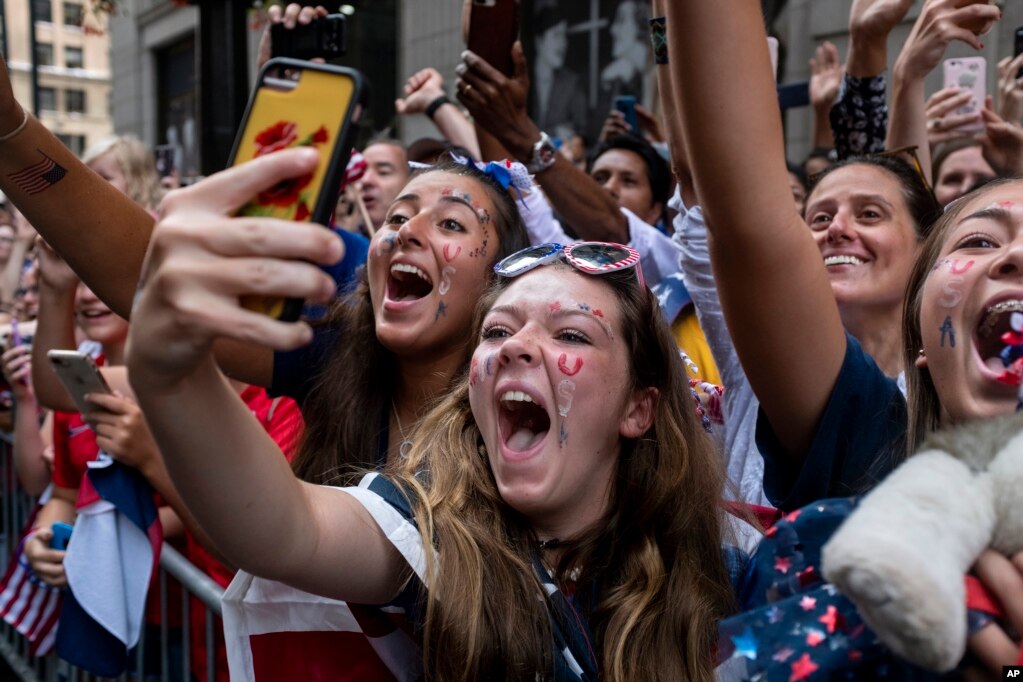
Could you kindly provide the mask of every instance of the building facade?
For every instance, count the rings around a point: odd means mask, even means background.
[[[646,3],[635,0],[574,0],[570,3],[551,0],[522,0],[522,38],[533,70],[546,58],[552,69],[572,72],[572,97],[559,90],[558,98],[583,102],[584,113],[574,112],[566,122],[551,120],[552,135],[566,123],[594,132],[616,94],[632,95],[649,106],[656,100],[656,85],[648,55],[644,64]],[[202,124],[198,117],[196,68],[199,13],[195,7],[176,7],[168,0],[120,0],[121,10],[111,22],[111,50],[115,88],[111,104],[117,130],[137,133],[150,144],[179,144],[188,149]],[[372,100],[366,122],[373,131],[387,131],[406,141],[438,134],[425,116],[395,117],[393,102],[406,78],[425,66],[438,68],[452,93],[462,46],[460,0],[349,0],[343,6],[349,14],[349,56],[342,62],[365,72],[371,85]],[[851,0],[773,0],[769,14],[775,17],[772,28],[783,44],[782,84],[808,80],[808,62],[817,44],[825,39],[835,42],[843,56],[848,45],[847,28]],[[1014,29],[1023,24],[1023,2],[1004,5],[1004,20],[984,41],[989,77],[988,92],[995,92],[994,63],[1012,52]],[[785,112],[789,158],[798,161],[807,155],[812,134],[812,112],[806,107]],[[893,63],[924,1],[917,0],[905,21],[891,35],[889,61]],[[551,58],[542,35],[552,26],[557,26],[567,49]],[[530,105],[536,117],[549,113],[552,98],[534,94]],[[259,31],[255,17],[249,32],[249,64],[254,64]],[[558,77],[534,71],[534,83],[565,83],[565,73]],[[930,92],[940,87],[941,73],[933,73],[928,83]],[[953,45],[948,56],[968,55],[966,45]],[[217,83],[212,83],[208,96],[217,97]]]
[[[110,109],[111,78],[109,48],[109,36],[88,12],[86,0],[1,0],[4,5],[5,41],[9,68],[15,95],[24,105],[32,107],[33,97],[30,21],[30,2],[34,7],[36,18],[36,62],[38,66],[38,110],[34,114],[77,154],[112,133],[113,127]]]

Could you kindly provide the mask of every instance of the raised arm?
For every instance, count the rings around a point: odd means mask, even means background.
[[[467,149],[475,159],[480,159],[480,150],[473,123],[469,121],[456,105],[447,98],[444,88],[444,79],[435,68],[425,68],[414,74],[406,82],[404,89],[404,97],[395,101],[396,112],[403,115],[422,113],[428,116],[443,136],[450,144]]]
[[[25,113],[14,97],[6,65],[0,58],[0,187],[41,235],[60,253],[64,255],[71,266],[110,307],[123,316],[128,315],[153,222],[149,214],[85,166],[52,134],[35,118]]]
[[[912,0],[855,0],[850,10],[849,43],[846,66],[838,98],[829,114],[835,149],[840,159],[883,151],[888,119],[888,109],[886,97],[887,44],[890,32],[905,16],[912,4]]]
[[[312,331],[303,323],[284,324],[238,307],[238,296],[245,294],[298,296],[322,302],[334,295],[335,282],[312,264],[336,262],[342,255],[341,239],[317,226],[263,218],[227,218],[252,196],[282,180],[308,174],[319,160],[315,150],[301,149],[275,153],[214,176],[195,186],[174,192],[164,202],[165,216],[156,232],[147,267],[148,277],[138,302],[129,345],[129,377],[177,491],[214,544],[231,563],[250,572],[328,596],[366,603],[381,603],[394,597],[400,584],[401,560],[364,509],[344,492],[298,482],[274,443],[218,370],[211,353],[214,338],[224,337],[285,350],[309,341]],[[209,240],[196,240],[195,235],[211,235]]]
[[[793,204],[786,176],[781,122],[759,3],[754,0],[737,0],[729,3],[707,2],[667,3],[667,26],[673,84],[682,112],[683,129],[697,191],[711,232],[712,260],[725,315],[743,366],[767,416],[786,449],[797,454],[806,449],[833,388],[845,355],[845,335],[819,250]],[[702,58],[714,53],[714,61]]]
[[[515,75],[509,79],[472,52],[463,53],[463,63],[456,68],[459,74],[458,96],[480,127],[491,134],[516,159],[528,165],[532,158],[534,144],[540,140],[541,132],[526,111],[526,100],[529,89],[528,71],[521,44],[517,42],[513,48]],[[628,221],[615,202],[595,181],[560,154],[556,154],[553,165],[537,173],[536,179],[561,217],[584,239],[625,243],[630,241]]]
[[[991,23],[1001,18],[1001,10],[995,5],[971,3],[964,6],[962,0],[927,0],[896,62],[893,72],[891,121],[887,141],[888,148],[895,149],[907,146],[916,146],[918,157],[926,177],[931,180],[931,158],[927,126],[927,105],[924,79],[939,64],[952,40],[959,40],[979,51],[983,46],[978,36],[989,28]],[[982,101],[977,108],[976,120],[980,120]]]

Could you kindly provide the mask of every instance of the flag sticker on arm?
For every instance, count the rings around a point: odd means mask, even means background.
[[[47,189],[61,180],[67,175],[67,170],[40,150],[36,150],[43,156],[43,160],[37,163],[9,176],[19,189],[30,195],[35,195]]]

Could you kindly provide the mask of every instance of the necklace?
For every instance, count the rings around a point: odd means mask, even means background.
[[[399,454],[401,459],[406,459],[413,443],[411,439],[406,436],[394,402],[392,399],[392,409],[402,440],[399,446]]]
[[[539,540],[539,546],[540,550],[544,550],[551,549],[559,547],[563,544],[559,539],[555,538],[544,540]]]

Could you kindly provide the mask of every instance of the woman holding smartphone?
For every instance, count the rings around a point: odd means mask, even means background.
[[[405,455],[390,459],[386,472],[345,491],[297,482],[278,458],[260,455],[271,447],[231,396],[210,353],[215,338],[241,330],[281,349],[308,340],[308,329],[253,316],[236,305],[239,291],[324,297],[330,285],[306,260],[328,259],[337,245],[307,226],[297,225],[264,243],[270,281],[254,285],[226,258],[210,258],[200,270],[178,233],[233,221],[195,207],[215,204],[218,181],[258,190],[307,161],[280,156],[272,167],[239,167],[191,193],[190,202],[171,202],[155,237],[146,285],[137,307],[130,368],[132,381],[179,489],[225,555],[251,572],[334,598],[403,608],[421,633],[427,674],[445,679],[500,679],[540,673],[558,679],[710,679],[715,621],[730,609],[731,591],[721,548],[722,524],[716,496],[722,482],[714,454],[693,413],[687,381],[674,342],[636,266],[638,254],[618,245],[532,247],[498,263],[499,283],[472,305],[472,364],[426,417]],[[397,240],[391,259],[370,256],[371,301],[383,310],[378,323],[391,344],[429,334],[429,330],[396,324],[396,317],[415,317],[419,284],[391,277],[411,266],[432,278],[424,237],[446,220],[458,220],[471,255],[483,248],[482,212],[496,210],[487,192],[472,212],[455,192],[481,195],[478,180],[431,170],[413,179],[390,211],[388,223]],[[393,526],[391,537],[414,532],[414,554],[402,556],[380,528]],[[214,310],[200,321],[192,316],[197,304]],[[448,260],[455,262],[456,244],[446,239]]]

